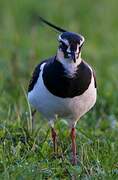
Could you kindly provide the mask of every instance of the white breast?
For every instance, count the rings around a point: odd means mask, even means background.
[[[47,118],[50,119],[54,119],[55,115],[59,115],[61,117],[67,117],[71,118],[76,121],[78,119],[88,111],[92,108],[96,101],[96,89],[94,85],[94,80],[93,75],[91,81],[91,82],[88,88],[82,95],[74,97],[75,98],[62,98],[55,96],[48,91],[43,82],[42,76],[42,72],[45,64],[44,62],[41,66],[41,71],[38,79],[37,82],[34,87],[33,90],[28,93],[28,97],[29,101],[32,105],[33,106]]]

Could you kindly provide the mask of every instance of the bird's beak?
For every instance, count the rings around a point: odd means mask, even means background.
[[[71,57],[74,62],[75,64],[76,62],[76,57],[75,52],[72,51],[71,53]]]

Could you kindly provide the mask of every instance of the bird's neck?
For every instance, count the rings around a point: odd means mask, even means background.
[[[72,77],[74,76],[77,70],[77,68],[81,62],[82,61],[81,57],[81,53],[80,53],[78,58],[75,63],[73,60],[66,58],[63,57],[63,53],[62,55],[60,51],[57,52],[56,60],[60,62],[63,66],[67,74],[68,75]]]

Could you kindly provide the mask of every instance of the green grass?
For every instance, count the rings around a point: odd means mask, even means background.
[[[53,1],[25,0],[15,1],[1,0],[0,3],[0,179],[24,179],[71,179],[75,177],[78,179],[118,179],[118,92],[118,57],[117,53],[118,45],[118,15],[117,11],[118,3],[116,0],[83,0],[77,1],[65,0]],[[54,157],[50,131],[47,121],[39,114],[36,115],[35,124],[33,131],[30,116],[30,109],[25,95],[30,77],[34,67],[40,60],[51,56],[56,53],[57,45],[57,34],[48,27],[32,23],[31,17],[34,12],[42,15],[49,20],[67,29],[83,34],[86,40],[82,54],[83,58],[95,68],[97,77],[98,89],[98,96],[96,105],[93,110],[84,116],[77,125],[77,145],[79,162],[78,166],[73,167],[71,164],[71,143],[67,125],[65,120],[61,119],[55,124],[58,134],[58,155]]]

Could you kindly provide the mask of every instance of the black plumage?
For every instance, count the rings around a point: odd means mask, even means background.
[[[30,92],[34,87],[36,83],[40,73],[40,68],[43,63],[46,62],[43,73],[43,80],[46,87],[53,95],[64,98],[70,98],[81,95],[87,90],[91,81],[92,73],[93,73],[95,88],[97,87],[95,73],[91,71],[87,64],[83,61],[78,65],[77,70],[74,76],[69,78],[62,64],[58,61],[57,61],[55,57],[53,57],[49,59],[44,61],[37,65],[34,71],[28,87],[28,92]]]
[[[78,65],[77,70],[74,76],[73,77],[69,77],[65,70],[63,66],[60,62],[55,59],[56,60],[52,60],[55,58],[51,58],[44,67],[43,74],[43,80],[46,87],[53,95],[64,98],[70,98],[81,95],[87,90],[91,81],[92,73],[90,69],[87,64],[83,61]],[[50,62],[53,61],[53,63]]]

